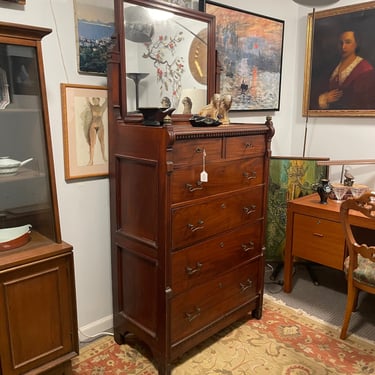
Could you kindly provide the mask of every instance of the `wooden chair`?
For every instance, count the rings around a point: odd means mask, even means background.
[[[359,244],[356,240],[357,236],[354,232],[354,228],[350,224],[349,215],[355,211],[360,212],[375,223],[375,193],[365,193],[357,199],[349,198],[342,203],[340,209],[341,221],[344,229],[346,240],[346,244],[349,254],[344,263],[344,269],[347,280],[347,301],[343,324],[341,331],[340,338],[345,339],[347,335],[347,331],[352,313],[355,309],[357,305],[359,291],[362,290],[369,293],[375,294],[375,230],[373,236],[374,242],[370,244]]]

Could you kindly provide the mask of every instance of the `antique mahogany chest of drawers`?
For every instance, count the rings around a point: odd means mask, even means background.
[[[112,140],[111,204],[112,230],[113,284],[115,340],[122,344],[130,331],[149,346],[158,364],[159,374],[170,374],[172,362],[189,349],[236,320],[250,313],[257,318],[261,318],[264,277],[264,254],[265,210],[271,138],[275,132],[269,117],[265,124],[232,124],[228,126],[194,128],[187,122],[156,127],[118,121],[118,136]],[[208,178],[207,182],[201,181],[203,158]]]

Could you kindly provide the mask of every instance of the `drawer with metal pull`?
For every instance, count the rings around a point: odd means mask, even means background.
[[[202,328],[206,325],[241,307],[248,302],[255,298],[258,292],[258,277],[259,261],[254,261],[246,264],[241,267],[219,276],[211,280],[173,298],[171,304],[171,335],[172,342],[176,342]]]
[[[241,226],[237,229],[226,232],[213,238],[190,247],[172,253],[172,291],[174,295],[199,284],[207,281],[222,273],[226,272],[242,263],[246,262],[261,255],[262,251],[261,247],[262,245],[261,233],[263,222],[261,220],[254,223]]]
[[[171,216],[172,224],[172,250],[187,246],[209,237],[246,223],[250,223],[263,218],[263,185],[241,191],[232,192],[215,197],[211,199],[207,199],[199,203],[172,208]]]
[[[174,169],[171,175],[171,196],[172,204],[185,201],[190,200],[228,191],[240,189],[246,187],[255,186],[264,182],[263,158],[253,158],[228,162],[209,163],[205,165],[208,176],[208,181],[203,183],[200,179],[200,174],[202,170],[202,165],[197,165]]]

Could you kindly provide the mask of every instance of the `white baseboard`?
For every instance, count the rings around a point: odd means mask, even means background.
[[[99,336],[103,333],[108,332],[113,332],[113,318],[112,314],[107,316],[100,319],[90,323],[84,326],[79,327],[79,340],[81,341],[85,341],[89,339],[94,337]]]

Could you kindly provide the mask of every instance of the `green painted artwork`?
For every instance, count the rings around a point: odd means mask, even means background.
[[[270,161],[269,182],[269,186],[267,202],[266,250],[266,261],[279,261],[283,259],[287,216],[287,202],[293,199],[314,193],[315,191],[313,185],[319,182],[321,178],[328,178],[328,167],[316,165],[318,160],[329,160],[326,158],[298,158],[272,157]]]

